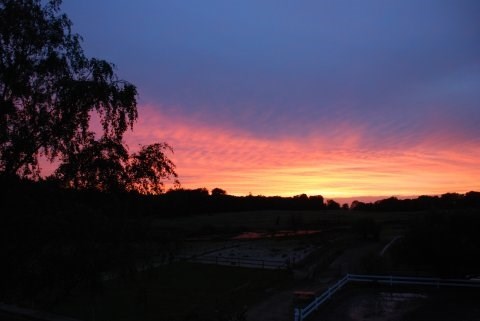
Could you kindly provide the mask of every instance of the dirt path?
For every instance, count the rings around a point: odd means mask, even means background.
[[[293,320],[293,294],[291,290],[286,290],[281,292],[274,294],[267,299],[254,306],[247,311],[247,321],[289,321]]]
[[[354,273],[362,269],[363,260],[370,255],[377,255],[383,247],[382,243],[372,242],[364,242],[358,245],[347,249],[332,262],[329,267],[329,271],[331,274],[334,270],[339,277],[343,276],[348,273]]]
[[[336,295],[332,300],[324,306],[320,307],[319,311],[307,319],[311,321],[424,321],[428,320],[443,321],[480,321],[480,308],[478,304],[480,297],[480,292],[467,289],[443,289],[439,291],[435,289],[416,288],[388,287],[383,288],[366,286],[347,288]]]
[[[332,262],[326,270],[316,274],[310,279],[297,281],[289,288],[273,294],[269,297],[250,308],[247,312],[247,321],[292,321],[294,317],[293,312],[294,306],[302,302],[295,302],[294,291],[307,291],[316,293],[318,295],[322,293],[338,278],[357,266],[365,255],[372,253],[378,253],[378,249],[383,245],[379,243],[363,242],[347,249]]]
[[[294,307],[300,304],[308,304],[311,299],[302,300],[296,299],[294,293],[296,291],[304,291],[317,293],[317,295],[323,293],[336,279],[335,275],[330,275],[326,272],[320,277],[313,280],[303,281],[299,281],[294,285],[288,289],[275,293],[263,301],[252,307],[247,312],[247,321],[292,321],[294,317]]]

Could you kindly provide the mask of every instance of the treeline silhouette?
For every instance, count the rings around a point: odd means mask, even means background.
[[[291,197],[283,197],[275,196],[271,197],[250,195],[246,196],[236,196],[215,192],[221,189],[214,189],[211,193],[205,188],[191,190],[185,189],[171,190],[164,194],[156,196],[145,196],[143,200],[150,203],[152,208],[168,215],[189,215],[205,213],[231,212],[248,211],[275,210],[324,210],[330,207],[325,204],[323,196],[308,196],[304,194]],[[336,203],[335,209],[340,206]],[[333,205],[329,206],[333,209]]]
[[[305,194],[289,197],[253,195],[243,196],[228,195],[226,191],[216,187],[210,192],[206,188],[190,189],[173,189],[158,195],[145,195],[135,192],[106,192],[84,189],[79,190],[64,188],[54,179],[43,180],[36,182],[15,177],[0,176],[0,182],[3,191],[2,196],[5,200],[4,206],[21,206],[23,210],[30,207],[37,210],[45,206],[44,211],[53,210],[64,207],[66,209],[73,204],[79,204],[99,211],[104,215],[115,217],[174,217],[210,213],[273,210],[303,210],[312,211],[335,210],[346,210],[362,212],[400,212],[438,210],[475,209],[480,208],[480,192],[471,191],[464,194],[456,193],[448,193],[438,196],[421,196],[410,199],[400,199],[392,197],[372,202],[353,201],[351,205],[345,204],[341,205],[333,200],[326,200],[321,195],[309,196]]]
[[[395,197],[392,197],[368,203],[357,201],[353,201],[350,207],[351,210],[358,211],[413,211],[436,210],[440,209],[445,210],[476,208],[480,208],[480,192],[471,191],[464,194],[454,193],[446,193],[439,196],[421,196],[411,199],[399,199]]]
[[[400,199],[393,197],[368,203],[354,201],[351,205],[345,204],[341,205],[333,200],[326,200],[321,196],[308,196],[304,194],[291,197],[267,196],[235,196],[224,193],[215,193],[215,188],[210,194],[206,188],[190,190],[171,190],[164,194],[156,196],[144,196],[138,205],[142,207],[142,203],[149,204],[147,212],[153,215],[190,215],[204,213],[247,211],[276,210],[345,210],[371,212],[392,211],[420,211],[442,209],[442,210],[455,209],[480,208],[480,192],[469,192],[465,194],[447,193],[440,196],[422,196],[412,199]]]

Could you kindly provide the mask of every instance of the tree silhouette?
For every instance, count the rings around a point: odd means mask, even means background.
[[[85,56],[80,45],[81,37],[71,32],[72,23],[65,14],[60,13],[61,0],[51,0],[46,3],[39,0],[0,0],[0,172],[9,175],[16,175],[36,178],[39,174],[38,157],[44,154],[50,161],[62,156],[78,153],[84,143],[91,144],[89,123],[92,112],[98,114],[103,131],[103,138],[107,141],[121,142],[123,134],[133,124],[137,117],[136,98],[137,92],[135,86],[118,78],[114,72],[114,66],[109,62]]]
[[[214,196],[223,196],[227,195],[227,192],[224,190],[220,188],[214,188],[213,190],[212,188],[211,195]]]
[[[83,144],[82,150],[77,153],[69,154],[53,175],[62,182],[64,186],[77,189],[91,189],[103,191],[121,191],[125,190],[129,180],[124,164],[128,161],[128,153],[124,146],[118,141],[106,138],[97,141],[92,137],[89,141]]]
[[[175,166],[171,160],[165,155],[164,151],[168,151],[173,152],[173,150],[167,143],[156,143],[147,146],[143,146],[138,153],[134,153],[130,158],[126,167],[128,179],[126,186],[126,190],[133,190],[145,194],[160,194],[163,190],[164,185],[162,181],[164,179],[174,178],[174,183],[177,187],[179,184],[175,170]]]
[[[332,210],[338,210],[340,209],[340,205],[339,203],[335,201],[330,199],[331,200],[327,200],[327,204],[326,205],[327,209]]]
[[[163,180],[173,177],[175,185],[179,185],[173,162],[167,157],[164,151],[174,151],[167,143],[159,143],[143,146],[138,153],[129,154],[121,142],[106,138],[97,141],[92,138],[78,153],[70,154],[54,173],[54,177],[61,182],[63,186],[78,189],[86,189],[113,192],[135,191],[144,194],[161,194],[164,186]]]
[[[123,143],[123,134],[138,118],[135,86],[117,77],[112,64],[103,60],[86,57],[82,50],[80,36],[71,32],[71,22],[66,15],[60,13],[61,0],[51,0],[47,2],[39,0],[0,0],[0,175],[38,178],[40,173],[38,162],[39,156],[45,156],[51,161],[57,159],[63,162],[54,174],[67,187],[108,191],[137,191],[144,194],[157,194],[163,191],[163,179],[177,176],[174,165],[164,152],[173,150],[163,142],[142,147],[138,153],[129,155]],[[90,128],[91,115],[97,113],[102,129],[101,138],[97,140]]]

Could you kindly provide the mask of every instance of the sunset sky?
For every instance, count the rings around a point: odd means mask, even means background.
[[[139,91],[139,120],[126,140],[132,151],[139,145],[165,141],[174,147],[173,156],[183,188],[219,187],[234,195],[252,194],[289,196],[303,193],[331,198],[369,196],[407,196],[480,190],[480,0],[362,0],[201,0],[64,0],[63,9],[74,23],[73,30],[84,37],[83,46],[87,55],[108,60],[116,65],[118,75],[136,85]]]

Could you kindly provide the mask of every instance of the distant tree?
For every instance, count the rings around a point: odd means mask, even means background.
[[[305,194],[298,194],[300,195],[296,195],[292,198],[297,199],[304,201],[308,200],[308,196]]]
[[[136,191],[145,194],[159,194],[163,192],[164,186],[163,180],[167,179],[174,178],[174,183],[177,187],[179,183],[177,179],[178,175],[175,171],[175,164],[166,156],[165,151],[173,152],[173,149],[167,143],[157,143],[146,146],[143,146],[138,153],[134,153],[130,158],[126,167],[128,179],[126,186],[126,190]]]
[[[333,200],[328,200],[327,203],[327,209],[332,210],[339,210],[340,208],[340,204]]]
[[[460,207],[461,203],[462,203],[463,197],[461,194],[455,193],[445,193],[440,196],[440,201],[442,205],[443,208],[447,209],[451,209]]]
[[[351,204],[350,209],[356,211],[362,211],[367,209],[367,204],[363,202],[356,200],[354,200]]]
[[[405,201],[399,200],[399,199],[395,197],[392,197],[388,198],[376,201],[373,205],[376,210],[383,211],[398,211],[403,209],[403,205],[405,204]]]
[[[325,207],[324,200],[323,196],[319,195],[315,195],[313,196],[309,196],[309,201],[312,206],[312,209],[324,209]]]
[[[344,205],[343,203],[341,207],[342,209],[343,210],[349,210],[349,206],[348,203],[344,203]]]
[[[309,199],[310,200],[315,201],[319,201],[323,202],[324,199],[322,195],[313,195],[308,197]]]
[[[226,195],[226,191],[222,189],[218,188],[214,188],[211,192],[211,195],[214,196],[222,196]]]
[[[467,206],[472,207],[480,207],[480,192],[471,191],[465,194],[465,202]]]

